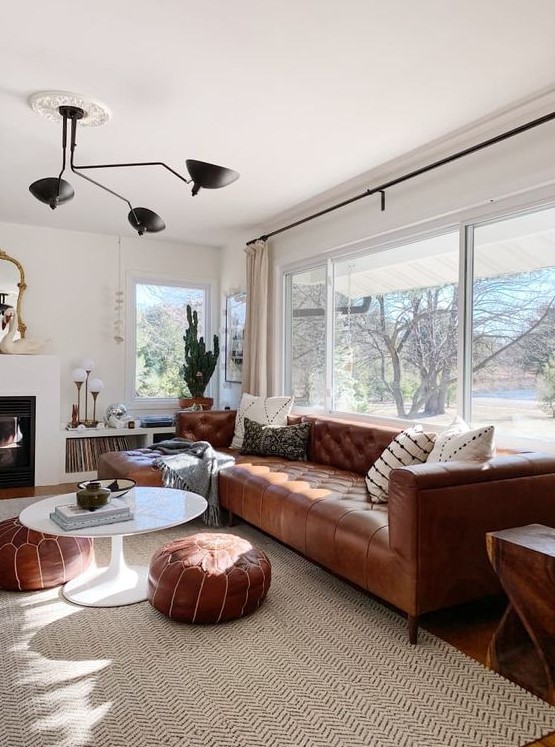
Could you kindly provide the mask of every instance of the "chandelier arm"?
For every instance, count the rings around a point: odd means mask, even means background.
[[[108,164],[84,165],[76,166],[75,168],[86,170],[87,169],[113,168],[143,166],[162,166],[187,184],[191,184],[193,180],[191,179],[188,180],[173,169],[163,162],[137,162],[133,163],[118,163]]]
[[[111,189],[107,187],[87,176],[83,174],[78,171],[78,167],[71,165],[71,171],[82,178],[95,185],[123,201],[129,206],[130,210],[134,213],[134,209],[130,202],[127,199]]]
[[[59,195],[60,184],[61,178],[66,168],[66,160],[67,138],[67,117],[63,115],[62,140],[62,168],[59,174],[58,179],[58,193]]]
[[[75,118],[72,118],[71,123],[71,138],[70,161],[70,167],[72,172],[123,201],[129,206],[130,210],[136,218],[133,206],[131,204],[127,199],[116,192],[89,177],[79,172],[80,167],[76,166],[74,163],[74,154],[76,146],[76,127],[77,123]]]

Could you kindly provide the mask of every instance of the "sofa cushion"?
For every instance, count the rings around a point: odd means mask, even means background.
[[[433,448],[436,434],[423,432],[422,426],[416,426],[403,431],[395,437],[368,471],[366,478],[366,483],[371,501],[375,503],[382,503],[388,501],[389,479],[391,470],[411,465],[425,462]]]
[[[310,433],[310,423],[306,422],[285,426],[272,426],[262,425],[245,416],[244,423],[244,438],[240,453],[267,456],[280,456],[290,460],[306,461],[308,440]]]
[[[235,430],[231,446],[236,449],[241,449],[244,436],[244,419],[247,417],[256,422],[264,425],[283,426],[287,425],[287,418],[293,405],[294,400],[293,396],[258,397],[247,393],[243,393],[239,409],[236,417]]]
[[[494,426],[486,426],[472,430],[462,418],[457,417],[449,427],[438,436],[427,461],[432,462],[445,462],[455,460],[464,460],[487,459],[495,455],[494,436]]]

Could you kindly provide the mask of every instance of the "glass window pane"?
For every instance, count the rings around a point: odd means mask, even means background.
[[[137,397],[154,398],[173,398],[187,395],[181,374],[184,352],[183,336],[187,325],[186,314],[186,307],[189,303],[199,316],[199,334],[204,335],[206,293],[203,289],[153,284],[136,283],[136,336],[135,389]]]
[[[325,407],[326,320],[326,267],[322,266],[311,270],[290,275],[289,343],[290,379],[296,406],[310,406]]]
[[[507,435],[551,439],[555,438],[555,272],[555,208],[476,227],[474,231],[473,333],[473,368],[472,421],[476,424],[495,424],[497,432]]]
[[[457,334],[458,232],[454,232],[366,256],[338,262],[334,266],[334,364],[333,379],[334,409],[397,418],[421,419],[428,418],[435,423],[449,423],[456,413]]]

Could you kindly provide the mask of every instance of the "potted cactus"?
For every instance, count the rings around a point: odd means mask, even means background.
[[[213,338],[213,351],[208,351],[203,337],[198,338],[198,312],[192,310],[191,306],[187,305],[186,310],[188,326],[183,337],[184,343],[184,363],[182,369],[183,379],[191,396],[187,398],[179,398],[180,407],[190,407],[195,404],[201,405],[203,409],[208,410],[213,406],[213,398],[204,397],[204,393],[215,370],[219,356],[219,338],[215,334]]]

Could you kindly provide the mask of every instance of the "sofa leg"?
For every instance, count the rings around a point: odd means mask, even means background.
[[[408,626],[409,640],[410,644],[415,645],[417,644],[418,636],[418,623],[419,619],[418,616],[408,615]]]
[[[232,527],[234,524],[234,516],[231,510],[228,510],[228,527]]]

